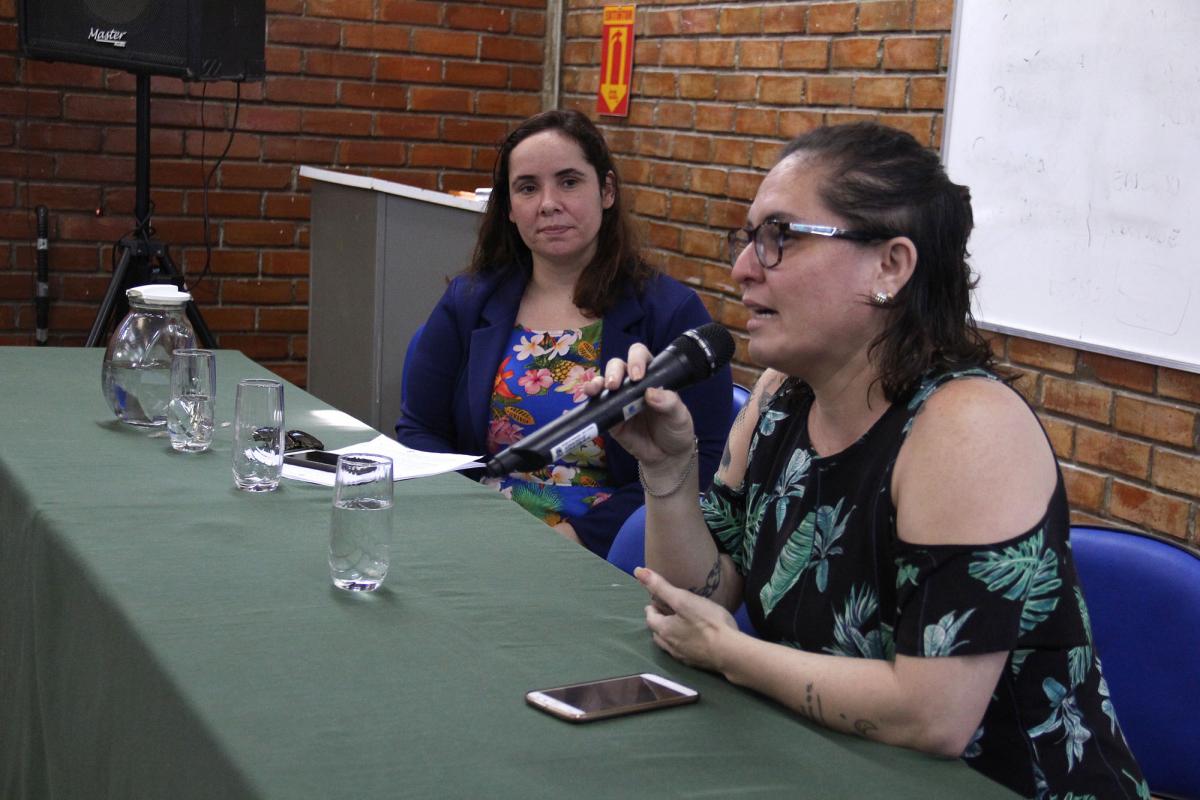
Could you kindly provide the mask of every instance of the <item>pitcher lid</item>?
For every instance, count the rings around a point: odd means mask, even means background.
[[[129,299],[156,306],[180,306],[192,299],[190,293],[181,291],[171,284],[150,284],[127,289],[126,294]]]

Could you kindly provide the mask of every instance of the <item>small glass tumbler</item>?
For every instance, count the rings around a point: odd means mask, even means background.
[[[278,489],[282,468],[284,449],[283,425],[284,413],[283,388],[281,381],[262,379],[244,379],[238,383],[236,398],[232,470],[236,488],[257,493]]]
[[[202,452],[210,449],[213,437],[215,413],[215,357],[211,350],[200,349],[178,349],[172,355],[170,379],[171,397],[167,410],[167,428],[172,449],[182,452]]]
[[[332,581],[337,588],[349,591],[375,591],[383,581],[389,571],[393,515],[393,464],[389,458],[366,454],[344,454],[338,458],[330,532],[329,563]]]

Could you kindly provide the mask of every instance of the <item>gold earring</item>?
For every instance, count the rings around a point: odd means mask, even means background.
[[[893,297],[891,294],[883,292],[876,292],[871,298],[871,303],[876,306],[882,307],[885,306],[892,301]]]

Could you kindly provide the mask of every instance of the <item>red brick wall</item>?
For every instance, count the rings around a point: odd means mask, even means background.
[[[540,110],[545,12],[542,0],[443,3],[418,0],[267,0],[267,80],[245,85],[231,150],[211,181],[208,204],[213,251],[211,277],[195,283],[205,263],[202,179],[222,150],[234,118],[233,83],[198,84],[160,77],[152,79],[151,195],[157,232],[187,274],[202,313],[221,346],[240,349],[288,379],[304,384],[307,345],[309,186],[297,175],[301,164],[351,171],[448,191],[487,184],[496,143],[516,121]],[[34,208],[41,203],[50,208],[50,344],[80,344],[90,328],[109,280],[111,244],[132,227],[134,198],[134,78],[129,72],[18,58],[15,0],[0,0],[0,344],[34,344]]]
[[[268,0],[268,79],[246,87],[235,142],[209,193],[215,273],[198,288],[201,308],[223,347],[239,347],[288,378],[303,384],[306,355],[308,188],[296,175],[300,164],[352,170],[434,188],[471,188],[485,181],[496,140],[518,119],[541,109],[544,1],[439,3],[418,0]],[[638,3],[634,94],[628,119],[601,118],[621,165],[652,261],[698,288],[715,317],[741,332],[744,316],[721,251],[723,231],[740,223],[761,177],[785,139],[821,122],[871,118],[904,128],[932,146],[940,145],[952,0],[731,3],[665,1]],[[33,342],[33,208],[41,202],[52,208],[52,342],[66,345],[82,342],[107,282],[108,245],[131,225],[133,200],[132,78],[122,72],[17,59],[14,0],[0,0],[0,344]],[[1200,376],[1013,337],[994,338],[1000,356],[1026,374],[1019,385],[1040,413],[1060,457],[1077,518],[1149,530],[1200,542]],[[193,277],[202,267],[200,86],[154,80],[153,196],[158,229]],[[598,77],[601,0],[567,0],[561,102],[593,113]],[[205,109],[207,166],[222,146],[233,111],[231,86],[211,85]],[[745,361],[741,335],[737,379],[752,383],[756,370]]]
[[[874,119],[906,130],[933,147],[939,143],[951,14],[951,3],[940,0],[890,0],[886,2],[780,3],[640,3],[636,27],[634,93],[628,118],[599,117],[611,144],[621,158],[622,174],[642,222],[650,258],[662,268],[700,288],[714,318],[739,331],[746,319],[724,256],[724,231],[740,225],[762,177],[786,139],[826,122]],[[603,2],[568,1],[563,78],[563,104],[592,112],[598,85]],[[745,336],[739,336],[737,380],[750,384],[757,372],[745,359]]]
[[[1018,385],[1039,412],[1062,466],[1075,520],[1149,530],[1197,543],[1197,501],[1200,496],[1200,449],[1197,445],[1197,422],[1200,411],[1200,375],[1009,336],[994,338],[993,345],[1008,363],[1025,373]]]

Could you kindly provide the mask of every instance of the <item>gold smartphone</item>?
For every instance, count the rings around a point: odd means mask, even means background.
[[[571,722],[585,722],[695,702],[700,698],[698,692],[661,676],[649,673],[642,673],[528,692],[525,696],[527,703],[542,711]]]

